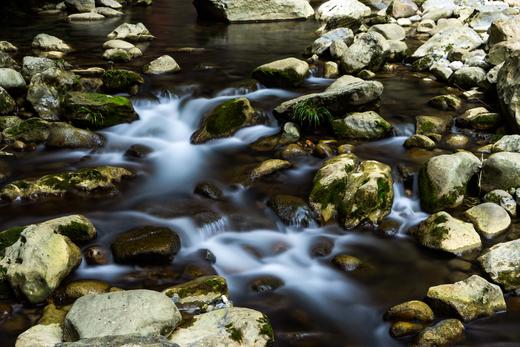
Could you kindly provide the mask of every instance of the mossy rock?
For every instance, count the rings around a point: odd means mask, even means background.
[[[199,312],[206,312],[208,306],[218,304],[222,302],[222,296],[228,296],[228,288],[226,280],[222,277],[215,275],[211,275],[209,276],[202,276],[191,281],[168,288],[163,291],[164,294],[176,300],[177,307],[181,310],[191,310],[195,309]]]
[[[133,173],[127,169],[118,167],[105,166],[94,168],[84,168],[79,170],[47,175],[37,178],[20,180],[9,183],[0,190],[0,197],[7,200],[12,201],[19,199],[26,200],[38,200],[47,197],[61,197],[67,194],[80,195],[97,192],[110,193],[117,192],[117,185],[123,178],[134,177]]]
[[[70,305],[68,306],[58,307],[51,303],[44,307],[42,315],[38,321],[38,324],[47,325],[54,324],[58,324],[61,326],[63,326],[66,314],[67,314],[71,307]]]
[[[247,98],[241,97],[224,102],[215,108],[203,121],[199,129],[191,136],[191,142],[195,144],[200,144],[218,138],[229,137],[242,128],[253,125],[258,124],[258,120],[256,112]]]
[[[16,116],[0,116],[0,130],[2,131],[9,128],[19,126],[23,121],[22,119]]]
[[[39,118],[31,118],[21,122],[14,121],[12,126],[5,129],[2,133],[5,140],[10,141],[14,141],[18,140],[29,143],[44,143],[50,135],[50,123]]]
[[[138,73],[132,71],[121,69],[114,69],[105,71],[102,76],[103,84],[103,89],[109,93],[113,93],[130,92],[136,85],[140,85],[144,83],[143,77]]]
[[[309,66],[307,62],[294,58],[288,58],[260,66],[253,71],[252,76],[255,79],[266,86],[271,87],[289,88],[298,86],[303,83],[304,80],[309,71]]]
[[[341,119],[332,120],[332,127],[336,136],[343,138],[354,139],[363,139],[370,140],[382,138],[388,135],[392,130],[392,125],[374,111],[366,111],[368,112],[351,113],[347,114],[345,118]]]
[[[73,125],[84,128],[97,129],[108,127],[119,124],[131,122],[138,119],[138,117],[129,99],[121,96],[113,96],[97,93],[69,92],[66,98],[66,112],[64,116],[71,121]]]
[[[16,108],[16,103],[14,100],[4,88],[0,87],[0,115],[5,114],[7,114],[13,112]]]

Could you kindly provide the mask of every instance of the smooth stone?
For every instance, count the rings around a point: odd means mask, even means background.
[[[143,72],[146,74],[153,74],[158,75],[156,74],[174,73],[178,72],[182,69],[175,60],[171,56],[167,55],[163,55],[147,64],[143,68]]]
[[[276,61],[262,65],[255,69],[252,74],[252,77],[268,87],[277,87],[282,88],[295,87],[302,84],[309,71],[309,66],[307,62],[294,58],[287,58],[285,59]]]
[[[439,322],[433,326],[426,329],[419,333],[415,343],[411,346],[416,347],[425,347],[448,346],[454,345],[464,340],[464,326],[458,319],[447,319]]]
[[[508,229],[511,223],[511,218],[504,208],[492,202],[487,202],[473,207],[466,211],[465,211],[464,215],[476,228],[483,236],[489,239],[496,237]]]
[[[507,211],[511,217],[516,217],[517,213],[517,205],[515,200],[512,195],[505,191],[497,189],[489,192],[484,196],[484,202],[491,202],[499,205]]]
[[[421,301],[416,300],[412,300],[394,306],[387,310],[384,316],[384,320],[395,321],[414,321],[426,323],[433,321],[436,318],[431,308],[425,303]]]

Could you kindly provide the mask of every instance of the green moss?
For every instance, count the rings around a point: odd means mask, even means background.
[[[310,195],[310,200],[314,203],[319,203],[323,207],[329,204],[337,205],[341,203],[344,194],[347,188],[348,181],[346,177],[333,182],[326,186],[322,186],[318,181],[313,188]]]
[[[388,195],[390,192],[390,187],[386,179],[382,178],[379,178],[377,182],[378,190],[378,205],[381,207],[385,207],[388,203]]]
[[[207,119],[206,126],[206,130],[211,134],[216,135],[225,134],[243,125],[246,120],[246,117],[244,111],[249,105],[246,104],[245,100],[241,99],[233,99],[218,106]]]
[[[263,317],[259,318],[257,321],[260,325],[260,329],[259,331],[261,335],[265,335],[269,338],[269,342],[273,342],[274,340],[274,332],[270,323],[268,319],[264,314]]]
[[[25,228],[24,226],[20,226],[18,227],[14,227],[0,232],[0,258],[1,256],[2,258],[5,253],[5,249],[13,244],[19,239],[20,235],[23,231]]]
[[[457,187],[452,190],[447,194],[439,196],[432,184],[426,172],[427,163],[419,172],[419,188],[421,204],[422,208],[428,212],[437,212],[444,209],[453,207],[460,196],[466,194],[466,187],[464,186]]]
[[[49,134],[49,123],[39,118],[31,118],[4,130],[4,133],[8,139],[21,140],[27,142],[33,142],[38,143],[46,141]]]
[[[144,83],[144,80],[141,75],[135,72],[127,70],[119,69],[115,69],[106,71],[102,76],[103,83],[103,87],[109,92],[125,92],[130,90],[133,86],[138,85]]]
[[[302,83],[303,79],[297,72],[292,69],[273,69],[265,67],[260,67],[253,71],[252,77],[260,82],[265,85],[271,87],[277,87],[288,88],[297,86]]]
[[[231,339],[239,343],[241,343],[243,339],[243,334],[242,330],[237,328],[232,325],[232,323],[228,323],[230,324],[226,325],[226,330],[228,333]]]
[[[84,241],[88,237],[90,230],[90,226],[84,223],[79,222],[73,221],[66,225],[59,225],[57,232],[68,237],[74,241]]]
[[[204,276],[188,282],[167,289],[165,294],[171,297],[175,294],[179,295],[180,298],[202,295],[209,293],[218,293],[222,295],[228,295],[228,288],[225,279],[219,276]]]

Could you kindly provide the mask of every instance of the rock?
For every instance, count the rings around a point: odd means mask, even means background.
[[[389,49],[388,52],[388,61],[400,61],[408,56],[408,47],[406,43],[402,41],[394,40],[388,40]]]
[[[400,321],[392,324],[390,330],[390,335],[397,338],[407,336],[414,335],[420,332],[425,329],[425,328],[424,324],[411,322],[406,322]]]
[[[212,183],[208,182],[200,182],[195,188],[194,193],[213,200],[218,200],[222,198],[223,194],[222,190],[219,187]]]
[[[33,326],[18,336],[15,346],[18,347],[53,347],[57,344],[62,343],[62,329],[59,324],[50,324],[48,325],[38,324]]]
[[[255,109],[251,105],[250,101],[244,97],[240,97],[225,102],[216,107],[209,115],[204,118],[199,128],[191,137],[191,142],[195,144],[200,144],[214,139],[232,136],[236,132],[242,128],[258,124],[258,120]]]
[[[369,32],[367,33],[363,33],[356,36],[353,43],[341,58],[341,68],[348,74],[356,73],[363,69],[369,69],[373,71],[379,70],[385,62],[387,58],[389,49],[389,45],[385,38],[380,34],[376,32]]]
[[[308,227],[314,223],[314,214],[313,212],[304,200],[298,197],[289,195],[277,195],[268,201],[268,205],[276,214],[280,218],[284,224],[302,227]]]
[[[441,321],[433,326],[425,329],[419,334],[417,339],[413,346],[416,347],[426,347],[447,346],[454,345],[464,340],[464,326],[458,319],[447,319]]]
[[[243,0],[239,0],[231,2],[227,2],[223,0],[195,0],[194,5],[198,13],[199,17],[212,19],[229,22],[269,21],[304,19],[311,17],[314,13],[313,9],[307,1],[303,0],[270,0],[260,3]]]
[[[39,118],[31,118],[24,121],[15,121],[11,124],[7,124],[5,128],[2,133],[4,140],[9,141],[22,141],[28,143],[41,143],[45,142],[49,136],[50,132],[50,123]]]
[[[21,74],[17,71],[13,69],[9,68],[0,68],[0,87],[6,90],[22,90],[26,88],[26,83]]]
[[[4,186],[0,191],[0,197],[12,201],[19,199],[28,200],[38,200],[45,197],[61,197],[67,194],[81,195],[89,193],[100,192],[117,192],[117,184],[124,178],[133,176],[133,173],[126,169],[118,167],[104,166],[106,167],[87,168],[55,174],[46,175],[39,178],[26,179],[12,182]]]
[[[138,334],[143,336],[158,335],[168,336],[177,326],[182,318],[175,304],[164,294],[148,290],[142,289],[138,290],[120,291],[95,295],[85,295],[75,301],[65,319],[64,326],[64,341],[74,341],[80,339],[117,335]]]
[[[336,136],[343,138],[358,139],[367,139],[371,140],[381,138],[387,136],[392,130],[392,125],[385,120],[380,115],[373,111],[367,111],[367,112],[347,114],[345,118],[332,121],[332,127]]]
[[[389,7],[387,13],[391,14],[394,18],[402,18],[414,16],[418,10],[418,6],[414,2],[410,0],[394,0]]]
[[[77,299],[86,295],[101,294],[111,291],[112,286],[105,282],[93,280],[79,280],[70,282],[56,291],[54,295],[54,299],[61,305],[66,305],[71,304],[77,300]],[[68,306],[68,310],[63,315],[60,324],[62,324],[64,320],[66,315],[70,309],[70,306]]]
[[[103,94],[95,93],[69,92],[66,97],[65,102],[66,113],[63,115],[75,125],[79,127],[87,127],[91,129],[98,129],[108,127],[119,124],[131,122],[139,118],[138,117],[129,99],[121,96],[112,96]]]
[[[37,57],[27,56],[23,58],[22,74],[27,80],[31,80],[33,76],[46,70],[52,68],[64,70],[66,64],[60,61],[56,61],[52,59],[41,57]]]
[[[509,228],[511,223],[511,219],[505,209],[495,203],[487,202],[471,208],[464,213],[465,217],[470,221],[483,236],[489,239],[499,235]]]
[[[520,50],[520,41],[503,41],[498,43],[497,43],[491,47],[486,58],[489,63],[493,65],[498,65],[506,61],[508,57],[509,57],[516,51]],[[520,40],[520,35],[519,38]]]
[[[103,265],[108,264],[109,260],[108,259],[107,251],[103,248],[98,246],[92,246],[85,249],[84,252],[85,261],[90,265]]]
[[[111,93],[131,92],[135,88],[144,83],[143,77],[139,74],[135,72],[127,70],[121,69],[112,69],[104,72],[101,77],[103,82],[103,87],[106,92]]]
[[[329,0],[321,5],[316,12],[316,19],[323,21],[328,22],[334,19],[342,17],[349,17],[358,19],[360,18],[369,16],[371,12],[370,8],[360,2],[356,0]]]
[[[170,342],[163,336],[141,336],[137,334],[131,334],[129,335],[108,336],[84,339],[74,342],[64,342],[52,347],[131,347],[175,347],[179,346]]]
[[[326,54],[329,49],[336,41],[336,44],[343,43],[343,46],[347,46],[352,43],[354,38],[354,34],[351,29],[347,28],[338,28],[330,31],[321,36],[312,43],[311,50],[312,54],[322,55]],[[331,55],[340,57],[340,54],[334,54],[331,50],[330,52]]]
[[[107,18],[123,16],[125,14],[122,12],[111,8],[105,7],[97,7],[95,10],[97,14],[99,14]]]
[[[147,74],[156,74],[173,73],[177,72],[181,70],[180,66],[177,63],[171,56],[167,55],[163,55],[147,64],[143,67],[143,72]]]
[[[345,113],[355,111],[358,107],[376,102],[380,99],[383,91],[383,86],[380,82],[374,81],[367,81],[351,76],[342,76],[329,86],[324,92],[305,95],[285,102],[276,107],[274,112],[278,117],[290,120],[294,120],[297,112],[303,105],[318,112],[321,108],[325,108],[332,117],[340,117],[345,115]]]
[[[520,135],[519,135],[513,134],[515,135],[505,135],[498,140],[498,141],[493,144],[492,151],[495,152],[520,152]]]
[[[9,93],[2,87],[0,87],[0,115],[4,114],[8,114],[14,111],[17,107],[15,100],[11,97]]]
[[[10,68],[18,71],[20,68],[17,62],[7,53],[0,51],[0,68]]]
[[[123,7],[118,1],[114,0],[96,0],[96,5],[99,6],[104,7],[108,7],[114,9],[120,9]]]
[[[446,57],[449,52],[454,49],[459,49],[472,50],[479,47],[483,42],[480,36],[471,28],[464,26],[457,26],[453,27],[449,27],[438,32],[416,50],[412,55],[413,58],[420,58],[429,55],[433,55],[439,57]]]
[[[463,67],[455,72],[451,77],[451,82],[455,85],[460,87],[464,89],[470,89],[473,87],[481,86],[486,79],[486,71],[479,67]]]
[[[517,213],[517,207],[515,199],[506,191],[497,189],[489,192],[484,197],[484,202],[491,202],[499,205],[508,212],[511,217],[516,217]]]
[[[442,110],[446,111],[448,110],[452,110],[456,111],[462,107],[462,100],[458,97],[454,95],[448,94],[444,95],[440,95],[435,97],[429,100],[428,104],[433,107]]]
[[[255,180],[265,176],[270,175],[278,171],[284,170],[292,167],[292,163],[286,160],[274,159],[269,159],[264,161],[252,170],[250,176],[251,180]]]
[[[123,40],[117,39],[113,39],[115,40],[109,40],[104,43],[103,46],[104,49],[118,49],[129,50],[136,47],[135,45],[129,42]]]
[[[506,19],[501,19],[494,21],[491,25],[488,30],[489,37],[487,43],[488,48],[492,47],[496,44],[503,41],[518,41],[520,37],[520,15],[512,16]]]
[[[166,289],[162,292],[167,296],[174,299],[176,306],[182,311],[194,312],[197,314],[208,312],[223,302],[222,296],[228,296],[228,289],[226,281],[223,277],[214,275],[212,276],[203,276],[191,281],[187,282]]]
[[[282,88],[295,87],[302,84],[309,71],[309,66],[307,62],[294,58],[288,58],[286,59],[280,60],[265,64],[255,69],[252,74],[252,77],[268,87],[278,87]]]
[[[442,134],[446,133],[451,126],[452,122],[452,117],[442,117],[436,116],[422,115],[416,117],[416,133],[421,135],[438,134]]]
[[[348,272],[354,271],[358,269],[362,264],[362,262],[359,258],[346,254],[338,254],[340,255],[336,255],[332,260],[332,263],[338,268],[343,271]]]
[[[420,148],[429,150],[433,149],[437,146],[436,145],[435,141],[424,135],[417,134],[413,134],[415,135],[410,136],[403,144],[405,148]]]
[[[106,18],[106,17],[101,14],[93,12],[89,12],[87,13],[79,13],[70,15],[66,18],[71,22],[86,22],[102,20]]]
[[[498,74],[496,88],[501,107],[507,121],[516,129],[520,129],[520,81],[518,77],[520,73],[520,53],[513,53],[504,63]]]
[[[376,32],[382,35],[385,39],[390,40],[396,40],[400,41],[405,39],[406,33],[404,29],[400,25],[393,23],[386,24],[380,24],[372,26],[367,32]]]
[[[433,321],[435,318],[434,314],[431,308],[425,303],[421,301],[416,300],[412,300],[392,307],[385,312],[384,318],[385,320],[394,321],[414,321],[427,323]]]
[[[102,136],[88,130],[80,129],[74,127],[66,123],[54,123],[54,126],[49,127],[49,135],[46,141],[46,146],[57,148],[95,148],[102,147],[105,141]]]
[[[498,75],[504,63],[502,63],[498,65],[489,70],[486,76],[486,78],[487,82],[491,85],[493,85],[497,84],[498,79]]]
[[[12,288],[17,292],[22,294],[32,303],[38,303],[43,301],[58,287],[60,283],[81,261],[81,254],[79,248],[71,242],[68,237],[58,234],[51,226],[43,224],[36,224],[24,228],[18,240],[4,249],[4,257],[0,262],[0,267],[6,269],[6,276]]]
[[[66,93],[72,89],[74,85],[76,76],[70,72],[55,68],[50,68],[34,75],[28,88],[27,99],[41,118],[47,120],[58,120],[61,113]]]
[[[520,239],[511,241],[500,243],[493,246],[482,255],[478,259],[482,267],[495,283],[497,283],[502,286],[505,290],[518,292],[520,288]]]
[[[148,41],[152,40],[155,38],[142,23],[132,24],[127,23],[123,23],[106,36],[112,40],[118,39],[119,40],[123,40],[135,42]]]
[[[457,118],[457,123],[459,126],[468,127],[478,130],[487,130],[497,128],[502,122],[501,115],[497,113],[493,113],[489,112],[486,108],[482,107],[479,107],[466,110],[462,116]]]
[[[65,52],[69,52],[73,49],[62,40],[54,36],[42,33],[37,35],[33,40],[32,44],[32,48],[44,51],[57,51],[67,53]]]
[[[326,62],[324,65],[324,78],[337,78],[339,74],[339,67],[337,63],[333,62]]]
[[[80,13],[93,11],[95,8],[95,0],[65,0],[65,4],[67,8],[76,12],[80,12]]]
[[[456,154],[435,156],[427,161],[421,170],[419,176],[419,188],[421,200],[421,205],[427,212],[436,212],[448,208],[454,208],[458,206],[462,203],[466,189],[467,184],[471,177],[478,172],[481,164],[479,159],[474,155],[468,152],[460,152]]]
[[[110,60],[116,62],[120,62],[124,63],[128,62],[143,55],[140,49],[135,47],[128,50],[119,48],[112,48],[105,50],[102,57],[106,60]]]
[[[7,41],[0,41],[0,51],[3,52],[9,53],[13,53],[17,52],[18,48],[11,43]]]
[[[372,223],[380,223],[390,211],[393,199],[393,184],[390,166],[376,161],[362,161],[352,154],[343,154],[326,161],[315,175],[313,182],[313,188],[310,194],[309,200],[311,208],[320,215],[323,222],[327,222],[338,215],[346,228],[352,228],[364,221],[368,221]]]
[[[181,346],[195,345],[200,346],[215,346],[219,345],[232,346],[261,347],[268,346],[274,339],[273,330],[267,317],[259,312],[248,308],[225,308],[195,316],[191,325],[179,328],[169,337],[170,341],[176,343]]]
[[[122,263],[138,264],[145,263],[169,263],[180,249],[181,245],[180,238],[176,232],[166,227],[150,226],[139,227],[134,228],[118,235],[112,243],[112,250],[115,262]]]
[[[463,134],[454,133],[448,135],[444,138],[444,142],[447,147],[451,149],[460,149],[464,148],[468,145],[470,141],[469,137]]]
[[[488,192],[497,189],[508,190],[512,188],[520,187],[520,153],[506,152],[501,152],[490,155],[483,163],[482,167],[481,188],[483,192]]]
[[[416,30],[420,33],[430,33],[434,30],[436,26],[435,21],[434,21],[430,19],[423,19],[418,25]]]
[[[430,287],[427,294],[428,299],[444,304],[452,309],[465,321],[470,321],[478,318],[491,316],[498,312],[506,310],[506,304],[500,287],[490,283],[478,275],[474,275],[465,280],[457,282],[453,284],[447,284]]]

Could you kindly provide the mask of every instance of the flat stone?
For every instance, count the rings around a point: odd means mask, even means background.
[[[471,208],[464,213],[465,217],[470,221],[483,236],[489,239],[496,237],[508,229],[511,223],[511,218],[504,208],[492,202],[487,202]]]

